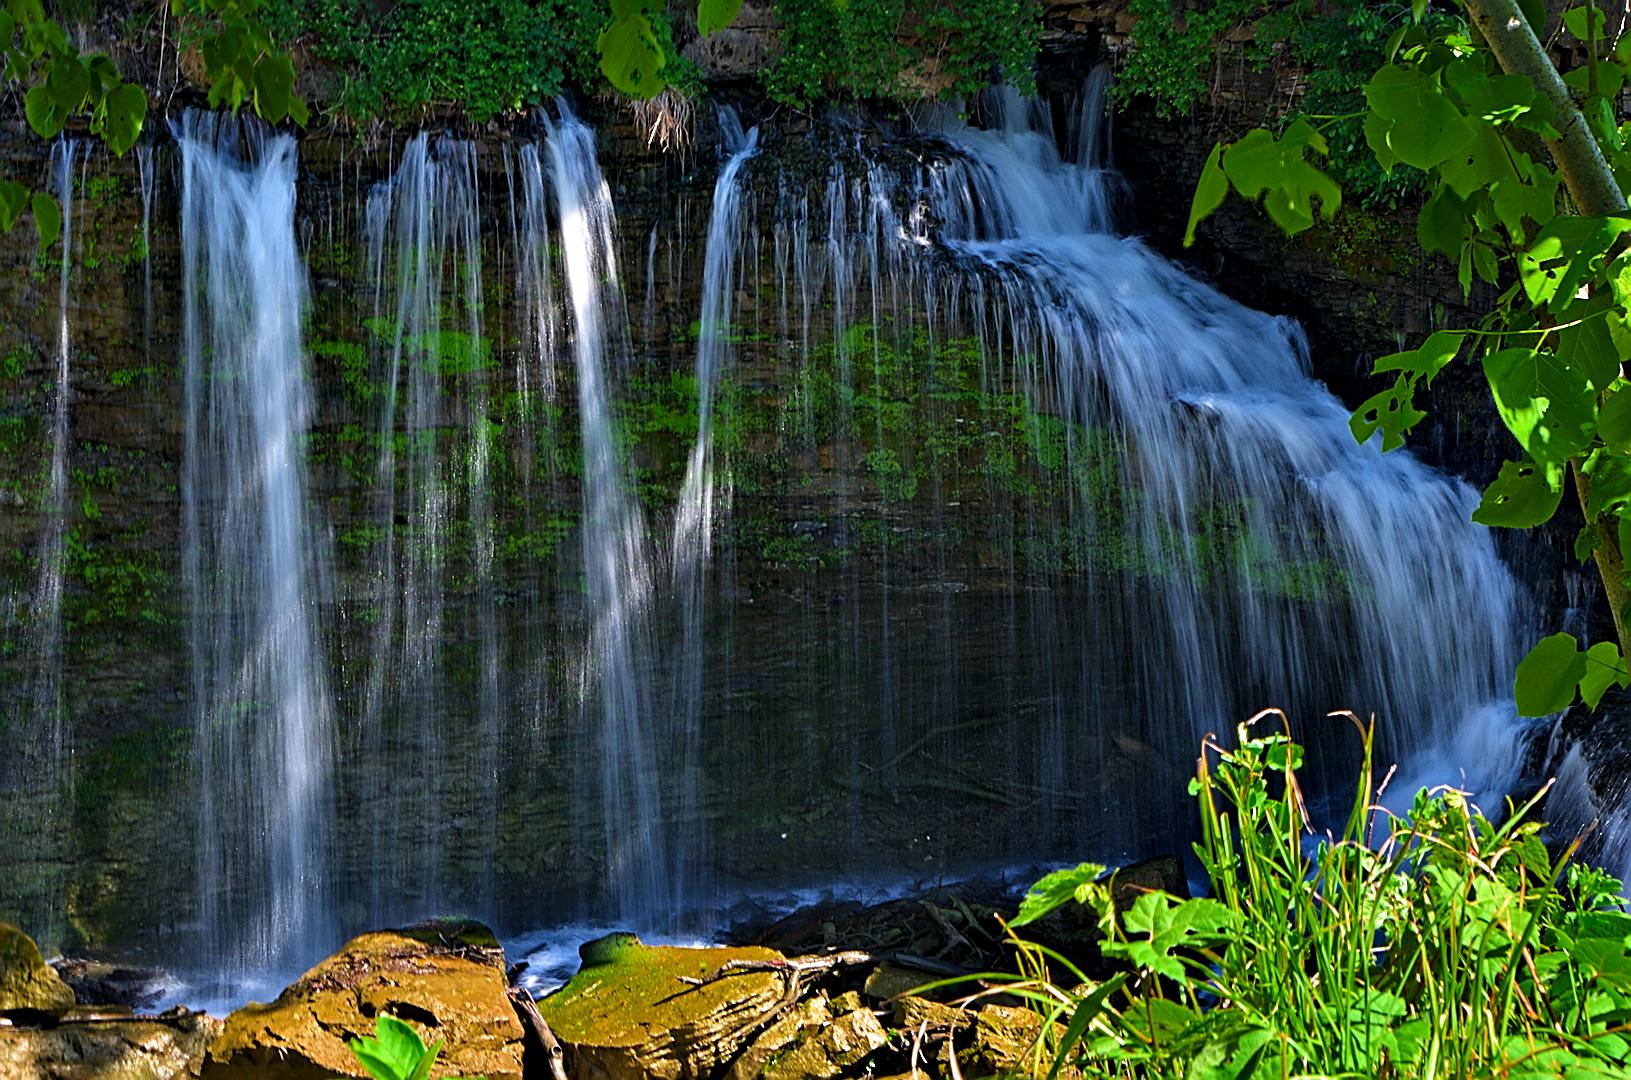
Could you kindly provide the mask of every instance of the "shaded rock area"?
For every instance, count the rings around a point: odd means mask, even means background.
[[[207,1047],[223,1028],[222,1020],[202,1013],[179,1012],[162,1016],[135,1016],[91,1010],[76,1010],[45,1025],[0,1027],[0,1076],[12,1080],[164,1080],[197,1076]]]
[[[294,982],[271,1004],[250,1003],[227,1018],[222,1034],[211,1044],[200,1075],[211,1080],[356,1077],[367,1075],[345,1043],[350,1039],[373,1035],[377,1016],[385,1012],[418,1027],[428,1043],[445,1041],[437,1069],[440,1076],[484,1076],[491,1080],[518,1080],[522,1075],[523,1030],[507,994],[503,952],[489,929],[477,923],[451,922],[363,934]]]
[[[122,977],[138,974],[84,962],[68,963],[72,987],[44,960],[35,942],[15,927],[0,923],[0,1078],[7,1080],[160,1080],[197,1076],[208,1044],[223,1029],[220,1019],[179,1009],[159,1016],[140,1016],[96,996],[101,992],[129,999],[133,985],[151,986],[151,981]],[[76,991],[98,1005],[76,1005]]]
[[[163,997],[165,973],[157,968],[123,966],[87,958],[66,958],[52,963],[62,981],[73,991],[77,1000],[138,1011],[154,1006]]]

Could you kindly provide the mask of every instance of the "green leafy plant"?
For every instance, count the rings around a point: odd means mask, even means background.
[[[1622,911],[1617,880],[1572,861],[1573,845],[1553,857],[1524,805],[1497,825],[1457,792],[1418,793],[1407,820],[1376,807],[1368,729],[1356,796],[1339,835],[1315,836],[1297,779],[1302,750],[1284,734],[1258,735],[1242,724],[1235,750],[1208,741],[1190,789],[1199,807],[1202,839],[1194,846],[1209,883],[1209,895],[1187,900],[1151,890],[1117,906],[1115,880],[1094,863],[1051,874],[1033,888],[1009,928],[1019,961],[1016,973],[981,976],[991,989],[1020,997],[1042,1015],[1035,1070],[1054,1078],[1069,1067],[1088,1077],[1232,1078],[1305,1076],[1445,1078],[1492,1077],[1624,1077],[1631,1065],[1631,918]],[[1058,953],[1020,937],[1019,930],[1066,904],[1086,904],[1103,932],[1099,952],[1116,973],[1096,981]]]
[[[803,109],[825,95],[901,102],[945,92],[970,94],[988,85],[995,70],[1027,92],[1035,88],[1033,66],[1041,29],[1041,6],[1032,0],[979,0],[958,4],[932,4],[901,0],[777,0],[776,12],[780,29],[778,54],[764,81],[772,99]]]
[[[1525,715],[1546,715],[1581,699],[1594,708],[1610,685],[1631,685],[1624,654],[1631,645],[1631,586],[1623,554],[1631,548],[1631,399],[1620,361],[1631,352],[1631,216],[1622,185],[1631,175],[1631,126],[1617,121],[1614,103],[1631,70],[1631,37],[1605,41],[1602,13],[1589,2],[1564,13],[1562,22],[1584,48],[1585,65],[1561,73],[1535,33],[1545,9],[1528,12],[1514,0],[1462,0],[1469,22],[1428,19],[1425,0],[1416,0],[1410,22],[1392,33],[1383,62],[1364,85],[1364,107],[1347,116],[1297,118],[1278,137],[1264,128],[1214,146],[1197,185],[1186,242],[1231,191],[1262,204],[1282,229],[1292,234],[1313,226],[1315,200],[1326,217],[1340,205],[1341,189],[1323,170],[1325,131],[1338,122],[1358,122],[1379,168],[1419,170],[1428,195],[1416,222],[1420,246],[1455,261],[1464,292],[1480,281],[1501,290],[1493,311],[1474,327],[1435,333],[1421,346],[1380,358],[1373,369],[1391,382],[1354,411],[1353,435],[1393,450],[1426,415],[1414,396],[1459,355],[1479,358],[1497,410],[1519,450],[1485,492],[1472,520],[1495,527],[1534,528],[1553,518],[1568,487],[1573,489],[1586,522],[1574,548],[1580,560],[1595,559],[1619,639],[1583,650],[1571,635],[1552,635],[1535,646],[1516,671],[1514,696]]]
[[[381,1013],[376,1020],[375,1036],[351,1039],[347,1044],[358,1061],[374,1080],[428,1080],[443,1044],[441,1039],[427,1047],[418,1033],[412,1026],[390,1015]]]
[[[82,55],[56,20],[49,18],[38,0],[3,0],[0,4],[0,63],[7,81],[25,86],[24,115],[31,129],[43,139],[55,138],[76,116],[86,119],[90,133],[101,138],[116,155],[126,154],[139,138],[149,109],[146,95],[140,87],[124,80],[107,54]],[[255,17],[260,0],[172,0],[172,10],[179,16],[192,15],[202,43],[212,106],[226,104],[235,110],[247,99],[262,117],[275,123],[289,117],[304,125],[306,106],[293,92],[294,74],[291,58],[272,48]],[[62,212],[54,197],[12,180],[0,180],[0,229],[10,232],[26,210],[31,212],[41,248],[49,247],[61,232]]]

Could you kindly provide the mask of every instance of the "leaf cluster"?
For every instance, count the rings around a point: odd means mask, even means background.
[[[1015,936],[1021,970],[1004,988],[1029,1000],[1047,1022],[1036,1053],[1052,1077],[1071,1067],[1085,1076],[1223,1078],[1302,1076],[1453,1078],[1623,1077],[1631,1063],[1631,918],[1620,908],[1619,881],[1549,852],[1525,805],[1499,825],[1484,817],[1460,792],[1418,793],[1407,819],[1395,818],[1375,805],[1369,731],[1354,803],[1340,835],[1314,836],[1296,781],[1302,750],[1285,735],[1258,736],[1243,724],[1236,749],[1208,745],[1191,788],[1199,806],[1203,836],[1195,849],[1210,884],[1209,896],[1184,900],[1153,890],[1118,910],[1113,879],[1092,863],[1042,879],[1011,926],[1017,928],[1066,903],[1092,907],[1103,933],[1102,955],[1123,969],[1110,980],[1094,982],[1057,955]],[[1069,970],[1073,986],[1061,987],[1048,973]]]
[[[211,108],[227,107],[235,111],[250,102],[257,114],[273,124],[287,118],[304,127],[310,119],[307,104],[294,91],[295,73],[291,57],[275,45],[261,17],[262,0],[171,0],[172,13],[178,17],[201,55],[209,85],[208,101]]]
[[[1573,212],[1549,152],[1576,106],[1622,188],[1631,177],[1631,126],[1618,123],[1613,105],[1631,70],[1631,37],[1604,42],[1602,12],[1588,3],[1563,13],[1563,25],[1586,45],[1586,63],[1561,75],[1574,95],[1567,120],[1528,75],[1503,72],[1489,48],[1460,24],[1425,18],[1425,4],[1388,41],[1385,60],[1366,81],[1360,121],[1368,150],[1382,170],[1412,169],[1429,192],[1416,221],[1420,246],[1454,261],[1464,292],[1478,281],[1501,290],[1495,308],[1474,328],[1436,332],[1421,346],[1382,357],[1373,368],[1390,383],[1356,408],[1350,424],[1356,439],[1394,450],[1426,416],[1415,395],[1459,355],[1479,359],[1498,413],[1519,449],[1486,490],[1472,520],[1489,526],[1530,529],[1553,518],[1569,485],[1579,491],[1586,522],[1575,551],[1583,561],[1605,546],[1617,553],[1631,550],[1631,398],[1621,364],[1631,353],[1631,215],[1583,216]],[[1336,186],[1307,155],[1327,149],[1307,120],[1297,120],[1278,138],[1262,128],[1214,148],[1196,188],[1186,244],[1231,188],[1250,199],[1261,197],[1272,218],[1290,234],[1312,225],[1308,194],[1332,207]],[[1518,670],[1515,687],[1520,713],[1540,716],[1568,706],[1577,694],[1594,707],[1609,685],[1631,683],[1619,646],[1604,642],[1584,651],[1566,634],[1542,642]],[[1620,576],[1619,559],[1610,559],[1603,573]]]

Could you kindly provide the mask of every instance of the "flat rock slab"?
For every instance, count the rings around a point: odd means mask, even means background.
[[[711,1076],[728,1063],[782,1007],[791,975],[775,971],[747,971],[711,978],[732,960],[780,962],[781,955],[766,948],[686,948],[646,946],[631,934],[619,934],[583,946],[584,966],[563,988],[537,1003],[541,1014],[565,1049],[567,1071],[573,1080],[634,1080],[645,1076],[665,1080]]]
[[[346,1044],[349,1039],[373,1035],[376,1017],[385,1012],[415,1026],[427,1044],[445,1042],[434,1072],[436,1076],[483,1076],[491,1080],[521,1080],[523,1030],[506,992],[504,956],[491,932],[477,924],[430,924],[428,926],[363,934],[294,982],[271,1005],[252,1003],[228,1016],[222,1033],[209,1048],[201,1074],[206,1080],[326,1080],[367,1075]]]
[[[48,1080],[178,1080],[197,1076],[209,1043],[221,1032],[222,1022],[203,1013],[173,1016],[108,1019],[77,1019],[71,1016],[46,1027],[0,1027],[0,1077]]]

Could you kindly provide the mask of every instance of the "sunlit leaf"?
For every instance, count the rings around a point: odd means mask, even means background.
[[[1585,653],[1585,670],[1579,679],[1579,689],[1582,700],[1591,708],[1595,709],[1609,686],[1617,685],[1623,688],[1631,686],[1631,675],[1616,643],[1604,641],[1593,645]]]
[[[61,232],[62,219],[61,210],[55,198],[43,192],[34,192],[31,198],[31,208],[34,219],[40,248],[47,248],[56,241]]]
[[[1424,169],[1430,169],[1445,161],[1472,136],[1473,127],[1446,96],[1435,78],[1420,66],[1407,64],[1389,64],[1378,71],[1365,86],[1366,99],[1376,117],[1387,125],[1378,132],[1396,160]]]
[[[1213,212],[1226,198],[1229,187],[1229,180],[1220,163],[1222,143],[1215,143],[1204,164],[1197,182],[1183,244],[1187,247],[1194,245],[1197,225]]]
[[[1485,491],[1479,506],[1472,514],[1472,521],[1485,525],[1512,528],[1531,528],[1547,521],[1555,514],[1562,496],[1562,469],[1559,465],[1508,461],[1503,464],[1496,479]]]
[[[1036,921],[1066,903],[1085,901],[1086,890],[1104,874],[1106,867],[1092,863],[1081,863],[1075,867],[1052,872],[1033,884],[1022,901],[1018,913],[1009,925],[1020,926]]]
[[[743,0],[698,0],[697,17],[699,34],[705,36],[729,26],[736,18],[742,6]]]
[[[1414,405],[1414,389],[1417,376],[1409,372],[1402,372],[1392,388],[1374,395],[1359,406],[1350,417],[1350,429],[1356,440],[1362,444],[1367,441],[1379,430],[1382,434],[1382,450],[1387,451],[1403,446],[1405,434],[1427,415]]]
[[[1577,641],[1571,634],[1559,633],[1544,638],[1535,645],[1518,665],[1514,682],[1514,694],[1519,715],[1535,717],[1550,715],[1566,708],[1575,700],[1576,688],[1587,667],[1586,655],[1579,650]]]
[[[613,86],[633,97],[649,98],[660,92],[665,84],[660,72],[667,63],[649,22],[642,14],[631,14],[615,22],[598,37],[597,44],[600,54],[600,69]]]

